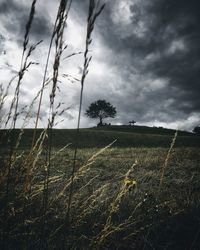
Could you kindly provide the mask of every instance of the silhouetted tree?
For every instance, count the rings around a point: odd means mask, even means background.
[[[103,124],[103,119],[110,117],[113,118],[116,116],[116,108],[109,103],[104,100],[98,100],[95,102],[90,104],[90,105],[86,111],[86,115],[91,118],[99,118],[100,122],[97,124],[100,126],[104,125]]]
[[[129,121],[130,126],[131,125],[133,125],[137,122],[133,120],[131,121]]]
[[[200,135],[200,126],[196,126],[193,130],[193,131],[195,134]]]

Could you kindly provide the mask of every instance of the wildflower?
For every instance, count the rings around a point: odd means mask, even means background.
[[[138,187],[137,186],[137,182],[134,180],[133,180],[126,178],[124,181],[125,186],[130,190],[130,189]]]

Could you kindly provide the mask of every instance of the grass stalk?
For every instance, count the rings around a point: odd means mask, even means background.
[[[55,34],[54,33],[52,37],[55,35],[55,49],[56,51],[54,60],[53,71],[53,77],[52,82],[53,80],[52,88],[50,96],[50,106],[48,123],[47,130],[47,134],[48,138],[47,143],[47,152],[46,159],[47,165],[46,163],[47,168],[44,180],[43,203],[42,207],[43,213],[42,218],[43,216],[42,227],[42,232],[41,241],[42,245],[44,244],[48,244],[46,236],[45,228],[48,223],[47,218],[48,201],[49,195],[49,180],[51,168],[52,141],[52,131],[54,124],[55,116],[56,114],[54,110],[54,101],[55,99],[58,80],[60,62],[62,53],[65,48],[63,48],[63,38],[64,30],[68,15],[70,7],[71,7],[71,1],[69,2],[66,0],[61,0],[56,21],[55,24]],[[33,139],[33,141],[32,145],[34,145],[34,134]],[[47,60],[47,67],[48,65],[48,58]],[[38,116],[40,114],[37,114],[37,118]]]
[[[164,164],[162,168],[160,179],[159,186],[159,192],[160,194],[161,190],[163,184],[165,171],[168,165],[169,161],[173,148],[174,148],[178,133],[177,129],[176,131],[173,138],[166,156]]]
[[[92,42],[91,38],[94,27],[94,26],[96,19],[101,13],[105,6],[105,4],[104,4],[99,7],[99,1],[91,0],[89,2],[89,6],[87,22],[87,29],[85,45],[84,59],[82,76],[81,79],[81,85],[79,103],[79,107],[78,118],[76,134],[75,148],[73,160],[73,165],[71,175],[71,183],[69,193],[68,206],[66,216],[66,225],[69,226],[70,220],[70,212],[73,193],[74,179],[76,167],[76,162],[79,143],[78,138],[79,138],[80,130],[81,113],[82,109],[83,98],[83,94],[85,79],[89,71],[89,65],[92,58],[91,56],[88,56],[89,51],[89,47]]]
[[[14,113],[11,125],[11,130],[8,136],[8,140],[10,140],[10,150],[8,167],[7,174],[6,188],[5,195],[5,199],[4,204],[5,202],[4,211],[3,233],[3,248],[7,248],[7,236],[9,236],[10,226],[9,228],[8,217],[8,201],[9,189],[11,178],[10,174],[11,172],[12,161],[13,149],[14,146],[12,138],[14,130],[16,126],[17,116],[18,118],[18,112],[19,96],[21,83],[24,75],[32,63],[33,62],[28,62],[28,60],[33,50],[35,50],[36,46],[31,46],[26,56],[25,61],[24,58],[25,52],[27,48],[29,40],[29,35],[34,17],[35,11],[36,0],[33,0],[32,3],[30,12],[27,24],[26,25],[26,30],[24,38],[22,55],[21,60],[21,64],[20,69],[18,75],[18,79],[14,94],[8,114],[7,119],[5,123],[5,127],[6,127],[11,117],[11,115],[14,108]],[[13,80],[11,80],[10,85],[12,81]]]

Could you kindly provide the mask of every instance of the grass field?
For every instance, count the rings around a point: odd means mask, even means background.
[[[81,147],[77,153],[75,174],[73,181],[73,193],[70,211],[70,221],[67,217],[67,213],[71,183],[71,175],[74,162],[74,149],[70,145],[63,149],[64,143],[69,143],[75,139],[75,130],[55,130],[53,135],[55,144],[52,149],[48,188],[48,206],[45,214],[43,210],[44,195],[45,163],[46,154],[44,146],[39,155],[38,150],[30,156],[28,149],[30,145],[32,130],[24,131],[24,137],[16,154],[15,161],[11,167],[6,224],[1,232],[7,243],[7,249],[125,249],[198,249],[200,242],[199,228],[200,224],[200,214],[199,210],[200,202],[200,174],[199,165],[200,161],[199,137],[182,135],[179,139],[196,146],[194,147],[179,147],[175,143],[169,152],[172,135],[140,134],[129,132],[116,131],[116,126],[112,132],[110,127],[107,131],[100,129],[81,129],[80,140]],[[9,158],[1,146],[1,163],[3,167]],[[35,165],[32,160],[30,173],[27,168],[30,157],[37,158]],[[6,186],[1,186],[1,202],[5,199]],[[1,224],[5,223],[4,218],[4,206],[1,206]],[[118,146],[114,144],[106,147],[114,139],[120,139]],[[6,169],[1,167],[1,184]],[[31,190],[26,185],[31,185]],[[27,183],[27,171],[29,178]],[[98,147],[94,147],[95,142]],[[10,233],[5,235],[5,231]]]
[[[155,128],[139,126],[104,126],[102,127],[97,127],[85,129],[81,129],[78,137],[79,147],[82,148],[103,147],[115,140],[117,140],[112,147],[166,147],[168,148],[175,133],[175,130],[166,129],[162,128]],[[52,132],[52,139],[54,147],[63,147],[70,142],[70,147],[74,147],[77,140],[76,135],[76,129],[54,129]],[[196,136],[192,133],[181,131],[179,131],[175,145],[175,147],[199,147],[200,143],[199,136]],[[19,146],[22,148],[26,148],[31,146],[33,133],[33,129],[25,129],[23,132],[23,136]],[[17,140],[20,130],[16,130],[12,132],[12,140]],[[5,145],[7,141],[6,135],[2,142]],[[42,131],[38,129],[37,132],[37,138]],[[4,133],[4,129],[0,131],[0,137]]]

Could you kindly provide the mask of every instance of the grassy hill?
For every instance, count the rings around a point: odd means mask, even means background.
[[[85,129],[81,129],[77,140],[77,134],[75,129],[54,129],[52,135],[53,147],[62,147],[69,143],[74,147],[76,141],[78,141],[79,147],[82,148],[103,147],[115,140],[117,140],[113,146],[118,147],[169,147],[172,139],[175,133],[175,130],[142,126],[105,126],[101,127],[96,127]],[[199,137],[189,132],[179,131],[175,146],[176,147],[200,147],[200,142]],[[32,129],[25,129],[23,133],[22,139],[20,145],[21,148],[29,148],[31,144],[32,139],[33,131]],[[16,140],[17,139],[20,132],[21,131],[16,129],[11,136]],[[42,133],[42,129],[37,129],[37,137]],[[2,141],[3,145],[6,145],[6,137],[5,135]],[[4,130],[0,130],[0,136],[6,132],[8,132]]]
[[[199,233],[200,203],[200,186],[199,182],[200,176],[199,166],[200,152],[200,137],[187,132],[179,131],[175,146],[172,151],[168,150],[175,132],[171,130],[138,126],[109,126],[81,129],[78,138],[76,129],[53,129],[52,134],[52,143],[55,148],[49,153],[41,147],[30,153],[33,129],[24,129],[20,149],[25,149],[11,152],[10,144],[17,140],[20,130],[11,130],[11,136],[7,137],[9,130],[0,130],[0,175],[0,203],[4,205],[0,209],[0,220],[4,223],[2,229],[0,226],[0,234],[4,235],[9,247],[7,249],[42,249],[43,239],[41,235],[45,232],[45,241],[49,249],[147,249],[166,249],[169,245],[171,249],[197,249],[200,244]],[[74,147],[76,139],[78,139],[79,148],[74,162]],[[116,143],[110,148],[105,146],[110,143],[117,138]],[[37,138],[42,133],[43,129],[37,129]],[[69,143],[73,143],[70,147],[59,149]],[[0,238],[0,249],[5,249],[2,244]],[[72,183],[72,170],[75,171]],[[68,216],[68,206],[71,212]],[[11,141],[8,146],[8,137]],[[28,240],[23,236],[27,234]],[[105,147],[99,149],[95,147]]]
[[[174,135],[176,131],[177,130],[160,127],[156,127],[140,126],[136,125],[132,126],[128,125],[113,125],[111,126],[94,127],[91,129],[97,130],[122,132],[136,133],[145,134],[149,134],[166,135]],[[184,136],[188,136],[193,135],[193,133],[186,131],[179,131],[179,135]]]

